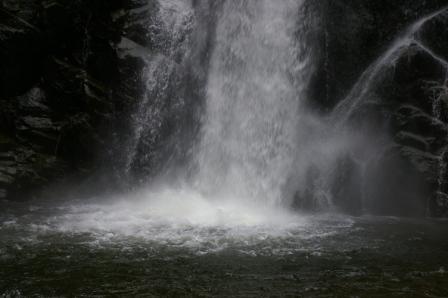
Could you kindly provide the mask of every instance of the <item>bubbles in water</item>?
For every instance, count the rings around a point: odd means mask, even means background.
[[[258,254],[281,254],[304,249],[304,242],[329,236],[352,225],[351,219],[334,216],[309,217],[292,213],[285,209],[267,208],[231,198],[219,202],[207,199],[198,193],[189,189],[162,190],[141,192],[133,196],[100,202],[96,198],[90,201],[78,201],[56,207],[43,205],[23,216],[19,215],[0,221],[0,231],[5,238],[8,233],[16,234],[27,243],[41,243],[41,237],[63,236],[71,241],[81,242],[92,245],[120,245],[129,246],[133,243],[161,249],[185,249],[197,253],[212,253],[229,249]]]

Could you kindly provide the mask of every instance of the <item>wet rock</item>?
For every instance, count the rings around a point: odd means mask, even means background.
[[[82,169],[82,176],[90,176],[100,165],[111,164],[119,168],[128,153],[123,150],[123,143],[132,133],[129,128],[129,120],[145,90],[143,72],[145,61],[156,55],[168,57],[174,47],[170,63],[179,64],[181,47],[177,47],[189,32],[181,32],[172,39],[167,30],[161,30],[163,23],[158,15],[160,1],[134,0],[111,0],[107,1],[75,0],[71,1],[57,0],[2,0],[0,6],[0,155],[0,171],[18,183],[7,194],[18,193],[39,181],[43,184],[78,173]],[[371,179],[378,189],[372,196],[384,195],[379,205],[395,205],[392,209],[400,211],[398,205],[414,204],[401,197],[408,194],[398,191],[397,200],[392,195],[393,184],[414,183],[414,177],[420,177],[430,185],[435,213],[442,214],[445,190],[439,189],[440,165],[443,149],[447,144],[447,100],[442,98],[435,104],[433,90],[443,90],[446,70],[433,56],[421,48],[413,45],[396,63],[354,118],[359,126],[369,121],[371,130],[387,128],[398,148],[395,154],[387,154],[370,170],[379,173],[379,177]],[[344,97],[360,75],[405,27],[423,15],[446,5],[445,0],[416,1],[325,0],[312,2],[322,16],[318,32],[309,37],[321,44],[315,54],[317,72],[310,87],[315,109],[327,112]],[[167,77],[172,88],[161,90],[161,134],[151,135],[152,144],[139,144],[142,165],[149,165],[145,172],[157,171],[154,150],[171,157],[176,147],[172,139],[179,138],[186,142],[193,138],[182,131],[183,126],[195,127],[189,116],[203,96],[195,87],[206,79],[207,60],[212,44],[203,47],[199,59],[204,68],[204,73],[191,73],[190,69],[176,67]],[[344,212],[356,214],[359,209],[359,166],[348,157],[339,161],[340,176],[331,188],[336,202]],[[418,35],[421,42],[443,58],[447,57],[446,19],[440,18],[427,24]],[[299,195],[300,209],[318,209],[316,202],[327,201],[318,184],[320,173],[308,172],[308,187]],[[372,206],[372,210],[383,213],[382,207]],[[153,100],[157,94],[147,94],[149,101]],[[394,166],[404,168],[395,172]]]
[[[18,97],[18,107],[22,113],[29,115],[35,116],[39,116],[48,115],[50,111],[49,107],[45,103],[45,95],[42,89],[38,87],[34,87],[28,92],[24,95]]]
[[[7,152],[0,152],[0,162],[2,163],[9,162],[13,162],[15,161],[15,157],[14,153],[10,151],[5,151]]]
[[[0,96],[13,96],[27,92],[39,78],[44,52],[44,45],[42,42],[40,32],[37,26],[32,24],[37,22],[39,6],[37,1],[14,1],[14,4],[6,4],[3,9],[0,9],[0,39],[2,46],[0,49],[0,59],[2,67],[0,69]]]
[[[54,126],[51,119],[42,117],[37,117],[27,116],[20,119],[20,120],[26,128],[23,129],[31,128],[29,129],[44,130],[51,130],[55,127]]]
[[[437,202],[444,201],[444,191],[440,192],[440,175],[440,166],[443,153],[448,144],[448,108],[446,78],[447,70],[447,34],[446,27],[448,16],[444,13],[426,23],[415,36],[415,43],[401,49],[399,57],[383,68],[380,74],[370,86],[371,90],[363,95],[363,103],[350,118],[351,124],[359,130],[366,131],[369,136],[376,130],[392,137],[389,146],[394,147],[393,151],[384,148],[388,153],[384,154],[379,167],[375,171],[379,176],[366,182],[368,186],[371,182],[379,190],[374,190],[379,201],[378,206],[369,205],[375,213],[383,214],[390,207],[390,214],[416,214],[415,209],[419,206],[426,211],[431,204],[431,214],[442,214],[445,207]],[[332,107],[344,98],[365,69],[392,45],[393,41],[403,33],[409,25],[421,18],[446,6],[446,1],[436,0],[419,2],[399,1],[388,3],[382,0],[366,2],[357,0],[341,1],[337,0],[316,2],[326,17],[321,20],[322,32],[320,36],[319,69],[311,86],[318,110],[331,111]],[[410,183],[415,194],[407,193],[389,181],[402,185]],[[393,191],[397,192],[396,197],[392,195]],[[405,207],[400,212],[400,205]],[[382,188],[380,181],[385,184]],[[382,200],[380,193],[385,196]],[[418,194],[423,198],[417,199]]]
[[[0,172],[0,185],[4,185],[3,186],[12,184],[15,181],[13,177],[2,171],[7,171],[5,170],[7,169],[3,169]]]
[[[9,150],[13,149],[16,145],[15,141],[9,136],[0,132],[0,154],[6,154]]]
[[[365,204],[365,210],[370,213],[378,215],[420,216],[425,216],[427,212],[429,194],[429,184],[422,173],[416,169],[402,153],[399,147],[388,149],[378,160],[372,160],[366,170],[366,178],[367,180],[364,198]]]
[[[358,215],[362,213],[363,205],[362,206],[363,193],[362,189],[363,185],[363,174],[360,165],[355,162],[351,156],[347,155],[339,159],[336,165],[334,179],[331,191],[334,205],[343,212],[354,215]]]
[[[434,216],[441,217],[447,217],[448,215],[448,194],[444,192],[438,191],[436,192],[435,192],[431,198],[431,200],[429,203],[429,211],[430,209],[432,215]]]
[[[447,61],[448,61],[448,53],[446,49],[448,48],[448,33],[446,29],[448,22],[447,17],[442,16],[431,21],[424,27],[420,36],[423,44],[429,49],[431,49],[435,55]]]
[[[113,20],[114,12],[124,7],[126,1],[117,0],[109,1],[96,1],[76,0],[67,2],[61,0],[41,1],[29,0],[7,1],[0,1],[0,86],[0,155],[0,171],[8,184],[5,188],[4,196],[24,199],[32,190],[75,175],[82,168],[86,177],[95,170],[99,162],[97,158],[114,131],[113,126],[123,127],[126,114],[118,120],[121,111],[126,109],[132,104],[135,94],[129,95],[120,83],[120,77],[128,77],[127,69],[120,73],[117,44],[120,42],[124,18]]]
[[[308,170],[306,174],[305,189],[299,191],[295,194],[292,207],[300,211],[311,212],[316,212],[328,206],[322,206],[321,202],[318,197],[319,185],[319,179],[321,174],[316,166],[311,166]]]

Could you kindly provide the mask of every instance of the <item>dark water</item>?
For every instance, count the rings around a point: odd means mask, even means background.
[[[328,215],[308,218],[300,225],[292,226],[280,233],[254,227],[248,229],[232,227],[202,227],[160,224],[155,231],[152,226],[139,223],[148,233],[143,236],[135,232],[125,234],[111,228],[107,231],[96,226],[83,231],[56,227],[67,219],[67,209],[12,205],[3,203],[0,221],[0,297],[303,297],[448,297],[448,221],[372,217],[350,218]],[[159,233],[177,230],[177,236]],[[124,219],[116,216],[117,222]],[[99,221],[102,215],[96,214]]]

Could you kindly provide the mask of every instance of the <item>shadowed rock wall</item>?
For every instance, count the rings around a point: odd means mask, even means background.
[[[131,119],[145,96],[150,98],[147,105],[156,102],[146,86],[143,70],[156,55],[170,56],[166,53],[170,37],[151,25],[157,21],[158,2],[145,0],[1,0],[0,5],[0,198],[27,198],[43,187],[60,183],[87,184],[86,188],[100,190],[104,187],[117,186],[124,180],[123,169],[132,165],[131,176],[152,175],[157,169],[157,159],[149,151],[177,147],[170,141],[176,133],[185,136],[181,126],[172,119],[191,122],[193,100],[202,96],[200,85],[205,81],[208,54],[212,48],[212,39],[205,40],[199,55],[183,65],[181,70],[170,75],[170,80],[190,82],[191,89],[183,85],[175,95],[168,87],[161,120],[163,130],[152,143],[140,141],[135,145],[138,156],[129,163],[129,141],[134,132]],[[392,138],[391,145],[375,163],[368,165],[371,191],[363,203],[358,202],[361,170],[349,156],[341,160],[342,174],[333,189],[335,199],[344,211],[356,214],[368,207],[373,213],[414,215],[417,209],[422,213],[440,216],[448,214],[448,173],[445,169],[448,159],[447,147],[448,131],[446,111],[448,99],[446,69],[426,53],[412,49],[403,54],[370,96],[378,100],[368,100],[350,120],[357,125],[368,126],[368,130],[387,130]],[[310,35],[317,43],[316,73],[310,88],[310,105],[319,113],[328,114],[349,92],[364,70],[389,47],[394,38],[415,20],[448,4],[445,0],[417,1],[398,1],[330,0],[311,3],[320,19]],[[441,58],[448,59],[447,18],[439,18],[425,25],[419,34],[419,39]],[[203,63],[204,73],[190,75],[188,63]],[[178,54],[173,55],[174,62],[180,64]],[[201,1],[193,1],[193,6],[200,6]],[[186,99],[181,106],[176,98]],[[211,31],[212,23],[205,23]],[[182,113],[175,115],[181,107]]]

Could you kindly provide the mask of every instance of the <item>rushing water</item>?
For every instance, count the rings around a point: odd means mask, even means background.
[[[282,190],[293,170],[297,138],[298,120],[301,114],[300,105],[303,100],[303,90],[307,80],[307,57],[302,57],[300,42],[296,37],[297,19],[301,20],[300,11],[301,1],[285,0],[273,2],[267,0],[257,1],[226,1],[219,19],[216,34],[215,47],[211,62],[207,90],[207,99],[201,139],[197,154],[199,171],[197,181],[200,189],[211,195],[238,197],[242,200],[256,200],[263,204],[275,205],[281,203],[283,196]]]
[[[234,297],[267,296],[279,297],[314,296],[359,296],[446,297],[448,293],[448,226],[444,221],[370,217],[355,218],[334,214],[306,215],[290,209],[294,195],[311,196],[327,207],[333,206],[328,192],[330,180],[339,174],[334,166],[336,159],[354,147],[354,137],[332,129],[325,118],[314,116],[305,105],[308,84],[313,71],[310,44],[303,38],[306,19],[303,9],[304,2],[296,0],[266,0],[224,1],[216,10],[209,64],[198,58],[206,39],[204,24],[210,24],[200,18],[199,9],[211,9],[202,1],[164,0],[159,2],[153,26],[157,26],[153,39],[161,45],[157,53],[147,59],[146,78],[146,95],[137,108],[134,119],[134,134],[129,142],[125,170],[127,174],[135,167],[154,157],[168,116],[169,104],[185,109],[186,94],[172,88],[185,78],[184,73],[191,69],[195,76],[205,76],[203,98],[203,108],[196,143],[184,150],[193,152],[180,182],[162,178],[147,189],[122,197],[61,202],[38,201],[27,203],[0,202],[0,297],[74,297],[133,296],[192,297],[211,296]],[[335,111],[333,120],[344,121],[360,103],[384,67],[389,66],[412,42],[446,66],[445,62],[413,37],[428,20],[440,16],[442,10],[420,20],[363,74],[353,90]],[[311,166],[318,170],[322,178],[311,187],[307,176]]]
[[[199,201],[189,208],[182,203],[183,197],[176,198],[165,192],[163,199],[151,208],[143,200],[132,206],[127,202],[74,202],[57,205],[53,202],[12,203],[2,202],[0,220],[0,297],[146,297],[150,296],[171,297],[250,297],[261,296],[284,297],[288,296],[327,297],[342,296],[377,297],[446,297],[448,293],[448,230],[446,222],[441,221],[367,217],[353,218],[330,215],[313,216],[275,215],[238,209],[228,216],[205,201]]]
[[[332,116],[335,122],[344,123],[360,105],[364,101],[366,101],[372,88],[380,81],[382,76],[388,68],[394,66],[395,62],[414,45],[418,46],[418,50],[422,51],[429,55],[447,69],[448,63],[418,40],[417,34],[429,21],[447,15],[448,7],[444,7],[438,10],[417,20],[407,28],[403,34],[394,40],[390,47],[385,52],[365,70],[345,99],[341,101],[335,109]]]

